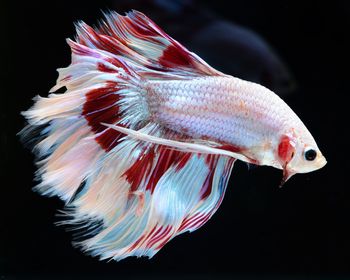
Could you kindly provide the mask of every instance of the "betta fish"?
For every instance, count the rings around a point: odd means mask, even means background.
[[[24,141],[35,142],[33,150],[38,158],[37,178],[39,182],[34,189],[44,196],[57,196],[65,202],[67,219],[62,222],[79,229],[82,234],[76,243],[83,251],[103,259],[119,260],[131,256],[153,256],[168,242],[177,235],[198,229],[212,217],[222,202],[234,162],[238,160],[259,165],[271,166],[283,170],[283,183],[294,174],[314,171],[324,166],[326,162],[313,137],[300,119],[284,101],[270,90],[260,85],[227,75],[213,68],[166,33],[144,14],[134,11],[122,16],[114,12],[105,13],[105,19],[95,29],[82,22],[76,23],[77,34],[75,40],[67,40],[72,52],[71,64],[66,68],[58,69],[59,77],[48,98],[36,97],[33,107],[23,113],[29,124],[21,132]],[[65,93],[56,93],[61,88],[65,89]]]

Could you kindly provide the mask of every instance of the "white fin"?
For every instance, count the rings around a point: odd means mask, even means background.
[[[148,79],[157,78],[161,77],[162,79],[171,78],[176,78],[187,79],[194,76],[208,76],[225,75],[210,66],[198,56],[188,50],[182,45],[167,34],[149,18],[140,12],[134,10],[123,16],[115,12],[110,12],[105,14],[105,21],[101,22],[100,26],[96,28],[92,28],[83,22],[77,23],[77,42],[90,48],[102,50],[119,56],[123,56],[137,71],[142,76]]]
[[[143,82],[147,79],[181,79],[209,75],[222,75],[165,33],[143,14],[134,11],[123,17],[115,13],[106,14],[106,22],[94,29],[81,22],[77,27],[77,42],[67,40],[72,50],[72,64],[66,68],[59,70],[59,77],[51,93],[65,86],[68,90],[63,94],[50,94],[48,98],[37,97],[32,108],[23,113],[30,125],[21,132],[25,139],[29,139],[31,131],[47,126],[40,134],[34,149],[39,157],[37,177],[41,182],[34,188],[43,195],[57,195],[66,203],[71,220],[62,223],[74,225],[82,230],[86,239],[78,243],[87,251],[102,258],[122,259],[129,256],[152,256],[167,242],[180,233],[197,229],[211,217],[221,203],[235,158],[246,160],[244,156],[213,146],[209,143],[185,141],[172,140],[171,133],[155,123],[150,122]],[[92,237],[85,236],[92,233]]]
[[[119,132],[127,135],[133,138],[151,143],[156,144],[162,145],[177,149],[177,150],[186,152],[197,153],[210,154],[227,156],[244,161],[249,162],[250,160],[242,154],[236,153],[222,149],[195,143],[177,141],[169,139],[166,139],[147,134],[140,131],[137,131],[116,125],[100,123]]]
[[[205,155],[191,154],[168,149],[164,147],[139,141],[131,138],[122,142],[106,155],[94,172],[86,180],[84,186],[69,204],[71,220],[67,220],[67,224],[79,226],[88,220],[94,236],[77,243],[85,251],[93,255],[98,255],[102,259],[112,259],[119,260],[129,256],[146,256],[151,257],[175,236],[186,231],[192,231],[198,228],[208,221],[218,208],[222,200],[231,170],[235,160],[231,158],[217,155]],[[94,225],[102,220],[102,228],[97,233]],[[148,127],[143,132],[148,133],[155,128]],[[83,232],[89,234],[88,228]]]

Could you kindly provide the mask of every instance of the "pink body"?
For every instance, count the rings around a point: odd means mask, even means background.
[[[193,138],[211,140],[219,143],[232,145],[239,148],[249,156],[261,164],[276,165],[281,168],[278,162],[274,162],[274,153],[277,149],[281,136],[286,133],[292,127],[298,130],[306,130],[302,122],[284,101],[271,91],[260,85],[229,76],[222,77],[209,77],[186,80],[158,81],[151,81],[147,83],[147,101],[151,119],[175,131],[180,132]]]

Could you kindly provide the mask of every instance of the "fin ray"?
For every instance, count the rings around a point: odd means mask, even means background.
[[[194,141],[150,121],[143,83],[144,79],[186,79],[206,75],[222,75],[165,33],[142,13],[134,11],[123,16],[113,13],[106,14],[106,21],[98,28],[93,29],[81,21],[77,26],[77,42],[67,39],[72,51],[72,62],[70,66],[58,70],[59,76],[48,98],[37,97],[32,108],[23,113],[30,126],[21,132],[26,139],[32,128],[47,126],[41,133],[34,149],[39,157],[37,176],[41,182],[34,188],[42,194],[50,196],[57,195],[66,203],[68,220],[60,223],[75,226],[83,231],[82,240],[76,243],[86,251],[103,259],[110,258],[118,260],[130,256],[152,256],[174,237],[182,232],[195,230],[209,220],[221,203],[235,159],[246,159],[242,155],[205,141]],[[63,94],[53,93],[64,86],[68,90]]]
[[[118,260],[130,256],[152,256],[169,241],[177,235],[186,231],[192,231],[197,229],[211,218],[221,203],[235,159],[218,155],[201,155],[191,153],[185,164],[178,168],[179,163],[187,153],[171,150],[155,144],[142,142],[135,139],[125,140],[106,156],[107,158],[99,170],[92,174],[87,182],[87,191],[71,202],[70,206],[75,209],[73,217],[76,223],[88,215],[93,219],[103,219],[104,229],[95,236],[79,243],[83,249],[93,255],[100,255],[101,259],[110,258]],[[133,195],[135,190],[131,192],[133,180],[137,180],[136,177],[125,176],[128,171],[138,174],[145,164],[151,167],[142,173],[142,178],[138,181],[137,196]],[[119,169],[113,171],[113,175],[104,173],[118,164]],[[207,196],[203,196],[203,189],[207,183],[210,187]],[[159,171],[156,166],[166,166],[161,171],[160,176],[152,176]],[[143,209],[139,210],[140,202],[139,195],[143,194]],[[156,180],[154,188],[147,188],[151,180]],[[173,153],[170,164],[165,163],[169,160],[169,152]],[[156,154],[154,156],[148,157],[151,150]],[[150,162],[139,165],[139,163],[145,160]],[[126,154],[130,154],[129,159],[125,159]],[[168,155],[164,158],[162,154]]]
[[[139,11],[132,11],[123,16],[115,12],[104,13],[105,19],[98,28],[93,29],[83,22],[77,23],[77,42],[90,48],[97,49],[123,56],[131,62],[135,63],[142,75],[148,78],[159,75],[166,77],[166,73],[184,78],[189,76],[218,75],[225,75],[210,66],[198,56],[188,50],[182,45],[167,34],[150,19]]]
[[[250,161],[242,154],[226,150],[204,145],[204,144],[185,142],[177,141],[169,139],[160,138],[152,135],[148,135],[144,133],[116,125],[109,124],[105,123],[100,123],[109,128],[111,128],[119,132],[127,135],[136,139],[152,143],[166,146],[181,150],[181,151],[198,153],[219,155],[228,156],[236,159],[240,159],[244,161]]]

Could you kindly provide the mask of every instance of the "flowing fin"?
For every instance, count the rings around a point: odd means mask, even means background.
[[[57,83],[50,91],[54,92],[64,86],[67,90],[64,94],[51,93],[47,98],[37,97],[32,108],[23,113],[29,124],[21,133],[25,141],[31,136],[31,132],[43,127],[34,148],[39,160],[37,178],[41,182],[34,188],[43,195],[58,196],[65,202],[71,219],[61,223],[74,225],[83,231],[83,241],[77,242],[85,251],[103,258],[121,259],[130,256],[152,256],[167,242],[180,233],[197,229],[213,215],[221,203],[235,158],[243,158],[239,153],[212,145],[204,141],[196,143],[175,132],[167,130],[160,125],[150,121],[146,96],[147,92],[143,85],[146,79],[188,79],[192,77],[207,75],[222,75],[166,34],[143,14],[135,11],[123,17],[115,13],[106,14],[106,21],[96,30],[81,22],[77,26],[77,43],[67,39],[72,51],[72,63],[66,68],[58,69],[59,75]]]
[[[129,256],[147,256],[151,257],[175,236],[186,231],[193,231],[205,223],[214,213],[218,209],[223,197],[231,170],[235,160],[231,158],[217,155],[203,155],[170,150],[163,146],[151,144],[133,139],[125,140],[108,153],[100,166],[87,180],[83,189],[69,205],[73,209],[70,214],[74,218],[67,223],[79,225],[85,220],[98,221],[103,219],[103,229],[93,237],[78,243],[85,251],[93,255],[98,255],[103,259],[111,259],[119,260]],[[143,131],[148,133],[153,128],[148,128]]]
[[[22,113],[28,121],[30,128],[23,129],[21,133],[25,141],[30,137],[29,133],[37,127],[48,125],[40,134],[39,140],[34,149],[39,158],[38,165],[37,178],[40,182],[34,189],[47,196],[57,195],[65,201],[69,201],[83,180],[89,176],[96,166],[102,159],[104,154],[114,148],[123,135],[116,131],[102,126],[101,122],[115,123],[132,128],[141,128],[147,120],[147,106],[144,100],[144,94],[139,86],[140,78],[134,70],[124,61],[122,57],[114,58],[98,50],[91,49],[68,40],[72,50],[72,64],[64,69],[59,69],[59,77],[53,91],[65,86],[68,90],[63,94],[57,94],[51,93],[48,98],[36,97],[34,106],[27,111]]]
[[[202,144],[203,140],[201,144],[198,143],[184,142],[158,137],[152,135],[146,134],[140,131],[137,131],[116,125],[101,123],[102,124],[121,133],[127,134],[127,135],[139,140],[145,141],[151,143],[158,144],[170,147],[177,149],[181,151],[188,152],[208,154],[221,155],[227,156],[244,161],[249,162],[250,160],[242,154],[233,152],[225,149],[221,149]]]
[[[136,67],[141,75],[149,79],[156,78],[160,75],[163,79],[168,76],[172,78],[179,76],[182,78],[188,78],[192,76],[215,75],[225,75],[210,66],[198,56],[188,50],[182,45],[167,34],[151,20],[139,11],[132,11],[123,16],[115,12],[110,12],[105,14],[105,21],[102,21],[99,27],[94,29],[83,22],[77,23],[77,42],[90,48],[94,48],[118,55],[123,56]]]

